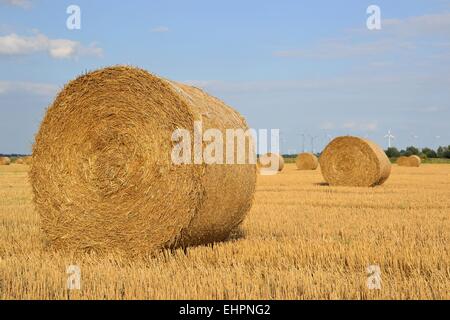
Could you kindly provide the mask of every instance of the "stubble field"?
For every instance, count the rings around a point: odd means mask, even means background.
[[[333,188],[325,186],[319,170],[310,172],[296,170],[294,165],[288,164],[283,172],[276,176],[259,176],[254,205],[239,233],[230,241],[209,246],[163,253],[153,258],[131,259],[114,255],[106,256],[62,254],[45,250],[45,242],[40,231],[38,215],[33,210],[31,189],[27,177],[28,167],[22,165],[0,166],[0,299],[450,299],[450,164],[426,164],[419,168],[406,168],[394,166],[390,179],[382,186],[375,188]],[[66,270],[69,265],[78,265],[81,271],[81,290],[67,290],[67,277]],[[366,268],[371,265],[379,266],[382,280],[380,290],[368,290]]]

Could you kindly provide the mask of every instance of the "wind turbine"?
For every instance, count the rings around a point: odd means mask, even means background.
[[[395,136],[392,135],[391,130],[392,129],[389,129],[387,135],[386,135],[383,137],[388,139],[388,147],[391,148],[392,146],[392,145],[391,141],[395,139]]]
[[[413,133],[411,133],[411,139],[412,137],[413,141],[418,141],[416,140],[420,137],[419,136]],[[413,142],[413,144],[415,147],[419,147],[416,145],[416,142]]]
[[[301,136],[302,146],[302,153],[306,152],[305,151],[305,133],[299,133],[300,138]]]
[[[313,154],[315,153],[314,144],[315,139],[319,138],[317,137],[319,136],[314,136],[310,135],[311,145],[312,152]]]

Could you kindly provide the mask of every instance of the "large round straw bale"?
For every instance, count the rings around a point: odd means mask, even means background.
[[[408,158],[409,157],[403,156],[399,156],[401,157],[397,158],[396,164],[399,166],[408,166],[409,161]]]
[[[269,152],[259,157],[257,164],[259,169],[260,173],[269,175],[271,174],[275,174],[282,171],[284,168],[284,158],[280,155],[276,153],[271,153]]]
[[[297,156],[296,161],[296,165],[299,170],[316,170],[318,166],[319,162],[317,156],[312,153],[302,153]]]
[[[30,156],[26,156],[28,157],[23,158],[24,164],[29,165],[33,164],[32,163],[32,157]]]
[[[10,158],[6,157],[0,157],[0,165],[10,165],[11,163],[11,162]]]
[[[111,250],[135,254],[147,253],[162,249],[209,243],[227,239],[229,235],[244,219],[251,206],[256,182],[256,166],[249,161],[244,164],[229,165],[221,164],[175,164],[171,155],[177,143],[171,136],[179,129],[187,130],[192,138],[188,147],[194,146],[194,121],[202,120],[203,130],[214,128],[225,134],[225,129],[247,129],[246,121],[235,111],[216,98],[210,97],[199,89],[165,80],[140,69],[122,66],[116,66],[95,71],[79,77],[66,85],[47,112],[39,130],[33,150],[33,163],[30,175],[34,193],[34,201],[42,221],[42,226],[51,247],[64,250],[105,252]],[[254,144],[248,135],[245,143]]]
[[[324,150],[319,160],[323,176],[327,183],[333,186],[356,186],[367,187],[379,185],[385,182],[389,177],[391,170],[391,165],[389,160],[384,151],[376,144],[368,140],[363,139],[356,137],[346,136],[334,139]]]
[[[421,164],[421,159],[420,157],[416,155],[411,155],[413,156],[408,157],[408,166],[413,167],[419,167]]]

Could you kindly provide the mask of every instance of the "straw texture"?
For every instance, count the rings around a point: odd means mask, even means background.
[[[256,182],[256,166],[251,164],[236,165],[174,164],[170,158],[174,143],[171,138],[175,129],[188,129],[194,138],[194,121],[202,120],[204,129],[215,128],[223,131],[229,128],[248,129],[245,120],[235,111],[219,100],[209,96],[200,90],[163,79],[137,68],[118,66],[95,71],[82,76],[66,85],[47,112],[39,130],[33,150],[33,163],[30,175],[34,193],[34,201],[42,221],[42,227],[52,248],[102,252],[112,250],[135,254],[152,252],[165,248],[193,245],[225,240],[244,219],[251,206]]]
[[[398,158],[396,163],[400,166],[409,167],[418,167],[421,165],[421,161],[422,162],[420,157],[415,155],[411,155],[413,156],[405,157],[407,156],[402,156]]]
[[[284,163],[285,165],[284,159],[281,155],[274,153],[267,153],[261,156],[260,156],[257,163],[259,171],[262,172],[271,173],[269,172],[274,171],[273,173],[280,172],[284,169]],[[273,166],[273,161],[278,162],[278,166],[274,165]]]
[[[32,163],[32,157],[30,156],[25,157],[23,158],[24,164],[29,165],[33,164]]]
[[[401,156],[397,159],[396,163],[397,165],[402,166],[408,166],[408,157],[404,156]]]
[[[408,158],[408,163],[410,167],[420,167],[421,163],[422,162],[420,157],[416,155],[413,155]]]
[[[391,165],[389,160],[383,150],[377,145],[371,141],[355,137],[348,136],[344,137],[339,137],[333,140],[324,150],[319,160],[321,168],[322,174],[326,182],[333,186],[351,186],[370,187],[383,184],[389,177],[391,170]]]
[[[302,153],[297,156],[296,161],[296,165],[297,169],[302,170],[316,170],[319,164],[318,158],[312,153]]]
[[[0,157],[0,165],[10,165],[11,163],[11,162],[10,158],[6,157]]]

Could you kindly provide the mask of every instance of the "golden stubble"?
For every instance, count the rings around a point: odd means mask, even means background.
[[[254,204],[240,231],[233,240],[213,245],[161,253],[154,258],[129,259],[115,254],[104,256],[87,255],[74,256],[46,250],[39,224],[39,216],[33,209],[31,188],[27,180],[27,166],[0,166],[0,299],[450,299],[450,254],[449,250],[450,226],[450,165],[424,165],[419,168],[394,167],[390,178],[384,185],[373,188],[331,187],[324,185],[320,171],[298,171],[293,164],[287,164],[283,172],[275,176],[259,176]],[[77,264],[81,269],[81,291],[66,291],[66,267]],[[368,290],[366,270],[369,265],[377,265],[381,268],[382,290]]]

